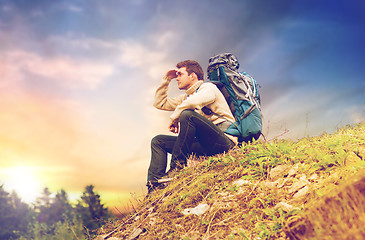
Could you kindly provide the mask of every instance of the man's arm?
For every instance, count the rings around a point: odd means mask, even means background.
[[[154,104],[153,104],[157,109],[170,111],[174,111],[179,104],[184,100],[185,96],[184,94],[174,98],[168,97],[167,93],[168,89],[168,87],[172,79],[176,78],[176,70],[169,70],[163,78],[161,83],[159,87],[157,89],[155,95]]]
[[[177,106],[174,112],[170,117],[171,123],[177,123],[180,116],[183,110],[189,109],[193,110],[198,109],[204,108],[203,107],[212,103],[216,100],[216,97],[214,92],[209,84],[202,84],[199,89],[196,93],[192,95]]]

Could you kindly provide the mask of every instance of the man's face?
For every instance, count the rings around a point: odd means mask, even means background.
[[[181,90],[186,90],[192,86],[193,84],[193,77],[192,79],[191,74],[189,77],[187,70],[186,72],[186,67],[181,67],[183,68],[179,68],[176,74],[177,74],[177,78],[176,79],[178,84],[178,88]]]

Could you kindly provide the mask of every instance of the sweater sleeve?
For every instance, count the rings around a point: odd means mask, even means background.
[[[191,95],[180,104],[177,106],[174,112],[170,117],[170,118],[172,122],[178,120],[183,110],[190,109],[192,110],[199,109],[199,110],[205,106],[214,102],[216,98],[214,91],[210,88],[210,85],[206,84],[202,84],[197,92]]]
[[[172,98],[167,96],[168,87],[170,82],[171,81],[164,77],[160,85],[157,89],[155,93],[154,105],[157,109],[169,111],[174,111],[179,104],[181,104],[185,97],[185,94]]]

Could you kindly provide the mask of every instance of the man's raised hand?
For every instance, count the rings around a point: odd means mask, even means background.
[[[176,78],[177,76],[177,72],[179,72],[175,69],[171,69],[173,70],[170,70],[166,73],[165,78],[167,78],[168,81],[169,79],[169,81]]]

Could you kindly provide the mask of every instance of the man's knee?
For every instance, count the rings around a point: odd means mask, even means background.
[[[163,135],[156,135],[156,136],[152,138],[151,142],[151,146],[157,146],[161,144],[161,140],[163,137]]]
[[[182,111],[182,112],[180,116],[180,122],[183,121],[184,121],[190,118],[194,113],[194,111],[192,110],[186,110]]]

